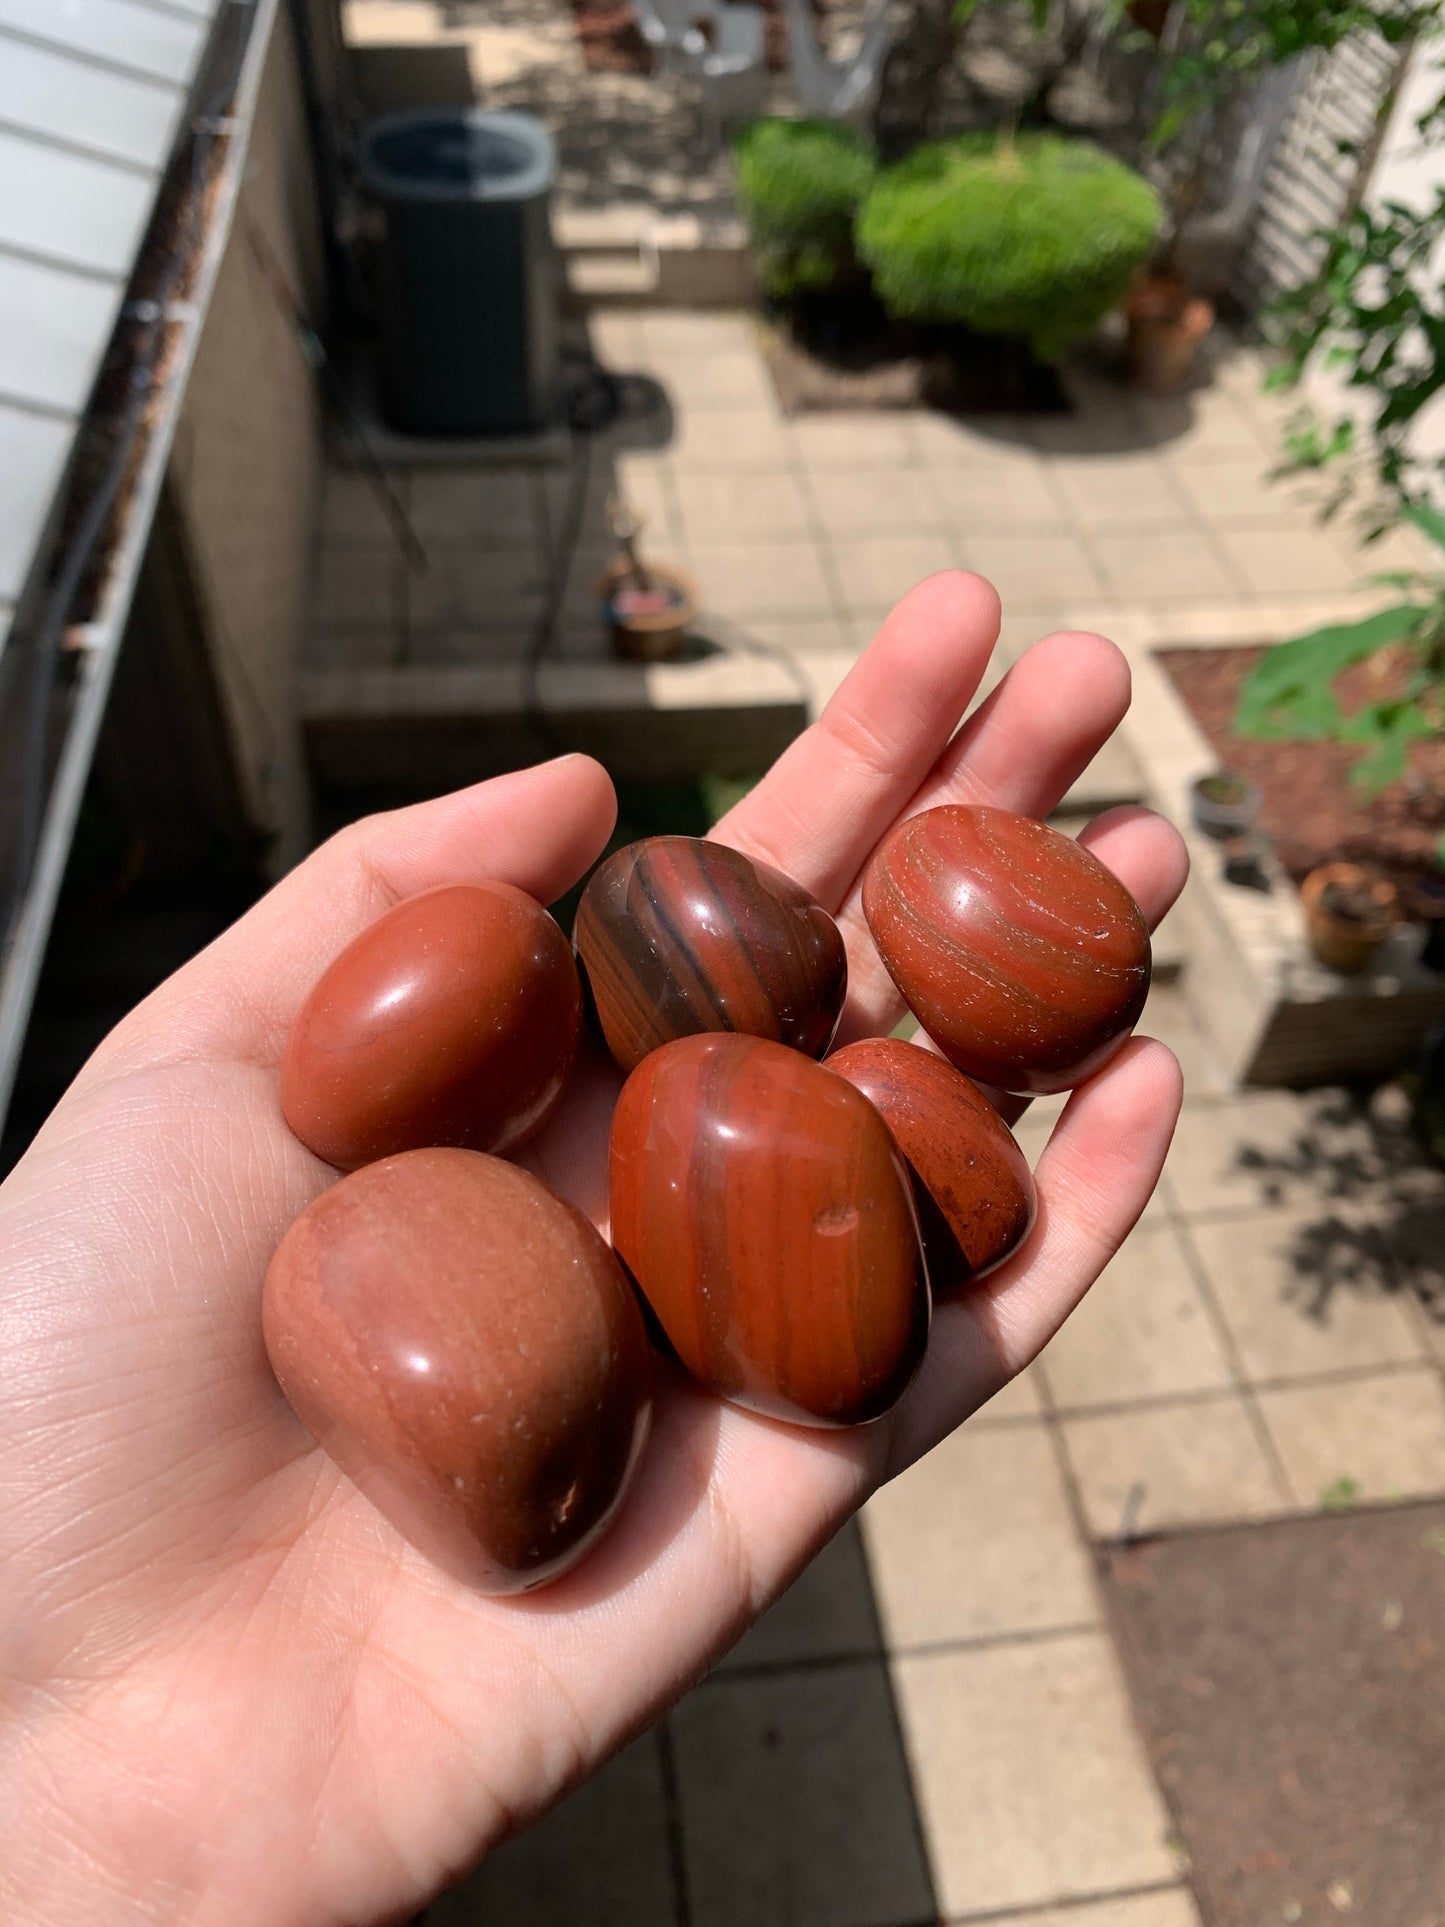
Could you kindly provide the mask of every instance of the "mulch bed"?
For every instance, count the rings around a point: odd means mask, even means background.
[[[1161,650],[1156,656],[1223,764],[1258,785],[1263,796],[1259,822],[1284,869],[1297,881],[1322,862],[1340,858],[1375,865],[1397,881],[1429,871],[1445,824],[1445,741],[1429,740],[1411,745],[1407,776],[1372,798],[1349,784],[1349,771],[1362,753],[1357,747],[1323,742],[1256,742],[1234,736],[1231,727],[1241,687],[1263,648]],[[1400,661],[1384,657],[1353,667],[1339,678],[1336,690],[1345,712],[1394,692],[1399,687]]]
[[[1332,1927],[1354,1920],[1372,1927],[1445,1927],[1445,1504],[1430,1503],[1186,1534],[1107,1553],[1102,1566],[1137,1719],[1189,1862],[1206,1927],[1264,1927],[1267,1922]]]
[[[924,327],[890,320],[866,286],[854,295],[835,293],[786,317],[772,316],[760,331],[761,352],[781,409],[789,415],[816,410],[859,410],[928,407],[959,414],[1059,413],[1070,406],[1055,370],[1037,361],[1022,342],[975,333],[963,328]]]

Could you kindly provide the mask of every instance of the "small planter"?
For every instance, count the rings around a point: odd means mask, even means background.
[[[1186,284],[1175,277],[1148,273],[1137,280],[1123,306],[1127,325],[1126,356],[1131,377],[1137,387],[1154,394],[1175,394],[1187,387],[1193,377],[1199,349],[1214,324],[1214,305],[1204,297],[1191,294]]]
[[[666,660],[680,653],[689,629],[699,613],[700,604],[695,586],[683,573],[656,564],[647,568],[645,584],[638,584],[636,565],[629,557],[618,556],[600,578],[597,587],[615,655],[623,660],[649,662]]]
[[[1231,771],[1222,770],[1194,779],[1189,788],[1191,818],[1196,829],[1206,836],[1222,841],[1247,836],[1257,817],[1261,800],[1257,786]]]
[[[1365,969],[1396,920],[1398,901],[1395,886],[1385,878],[1355,863],[1335,862],[1320,866],[1306,877],[1300,889],[1312,952],[1323,965],[1341,974],[1354,975]]]

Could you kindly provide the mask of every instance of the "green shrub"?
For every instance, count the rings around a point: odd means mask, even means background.
[[[1124,292],[1153,245],[1162,212],[1156,194],[1140,176],[1087,143],[1041,133],[1001,142],[985,134],[920,147],[904,161],[880,174],[864,203],[857,227],[857,247],[887,308],[900,318],[966,325],[978,331],[1023,337],[1043,360],[1053,360],[1069,344],[1088,335]]]
[[[748,225],[765,290],[777,300],[788,300],[799,293],[831,286],[855,264],[852,239],[855,214],[875,175],[875,161],[865,142],[851,129],[834,123],[801,119],[768,118],[752,122],[735,137],[734,150],[739,201]]]

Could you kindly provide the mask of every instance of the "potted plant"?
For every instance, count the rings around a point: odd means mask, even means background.
[[[1396,920],[1397,896],[1394,884],[1360,864],[1338,861],[1319,866],[1306,877],[1300,888],[1311,949],[1320,963],[1341,974],[1357,974],[1367,967]]]

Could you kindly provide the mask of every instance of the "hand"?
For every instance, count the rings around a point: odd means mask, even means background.
[[[1069,1102],[1039,1165],[1040,1221],[1023,1251],[982,1285],[938,1307],[926,1366],[894,1414],[870,1428],[838,1434],[791,1429],[722,1405],[674,1375],[661,1382],[653,1438],[622,1516],[594,1554],[556,1586],[518,1601],[477,1597],[424,1563],[333,1469],[281,1400],[262,1349],[258,1300],[267,1263],[286,1226],[335,1176],[287,1133],[278,1108],[277,1066],[292,1013],[335,952],[394,901],[436,884],[498,876],[550,902],[602,851],[616,808],[602,768],[573,756],[352,827],[328,843],[126,1019],[96,1053],[0,1192],[0,1554],[6,1579],[0,1601],[0,1915],[8,1922],[362,1923],[411,1910],[557,1797],[682,1692],[779,1592],[867,1495],[956,1426],[1038,1353],[1139,1217],[1157,1179],[1181,1099],[1178,1066],[1161,1044],[1135,1040]],[[997,598],[977,577],[939,575],[902,602],[823,716],[717,828],[717,837],[792,874],[843,920],[852,971],[846,1035],[889,1031],[902,1012],[858,912],[858,873],[897,818],[948,799],[1046,814],[1121,719],[1129,694],[1123,658],[1097,636],[1053,636],[1031,650],[955,736],[997,634]],[[617,1075],[591,1055],[528,1163],[605,1223],[604,1140]],[[1085,838],[1157,921],[1181,887],[1186,859],[1170,826],[1138,810],[1096,822]]]

